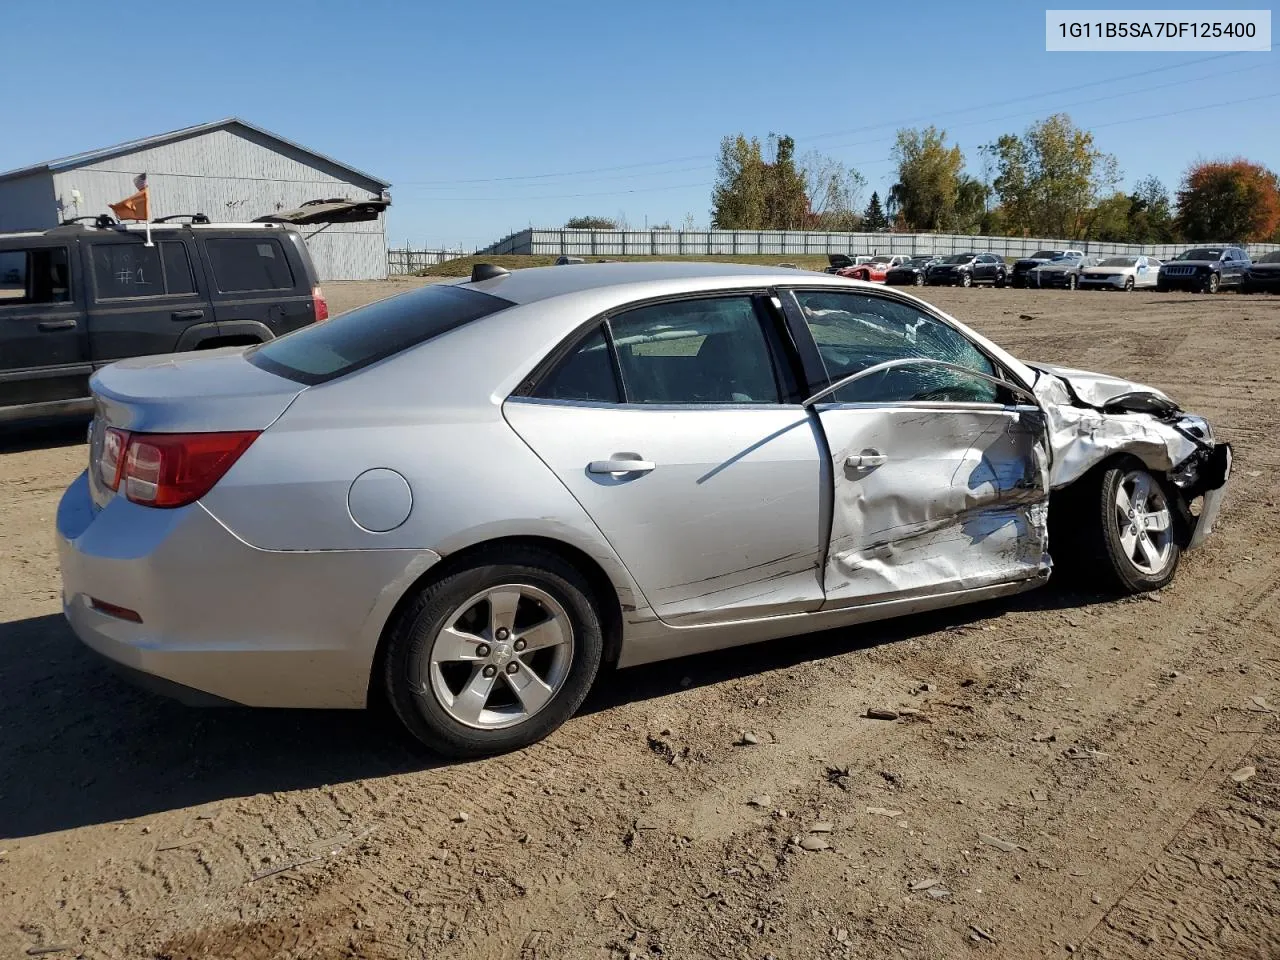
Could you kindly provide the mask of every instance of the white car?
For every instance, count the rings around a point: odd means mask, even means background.
[[[1078,286],[1083,289],[1099,289],[1110,288],[1130,291],[1136,288],[1156,286],[1161,261],[1155,258],[1146,256],[1117,256],[1104,259],[1096,265],[1085,268],[1079,273]]]

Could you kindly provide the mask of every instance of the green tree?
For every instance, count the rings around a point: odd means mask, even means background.
[[[769,143],[771,148],[772,160],[766,164],[766,178],[765,211],[766,229],[785,230],[798,230],[804,228],[807,210],[807,199],[804,179],[796,164],[794,139],[790,136],[770,134]]]
[[[978,179],[968,175],[962,175],[958,182],[955,209],[950,227],[960,233],[986,234],[988,206],[991,189],[987,184]]]
[[[862,216],[862,229],[869,232],[877,232],[887,230],[890,224],[888,218],[884,212],[877,192],[873,191],[869,202]]]
[[[788,136],[769,134],[769,158],[765,158],[759,140],[739,135],[722,139],[717,166],[717,177],[712,196],[712,225],[717,229],[793,230],[805,228],[808,217],[808,202],[805,178],[796,162],[794,139]]]
[[[1132,207],[1131,197],[1121,192],[1117,192],[1098,203],[1090,213],[1083,235],[1084,239],[1091,239],[1109,242],[1131,242],[1131,228],[1130,215]]]
[[[719,229],[764,229],[766,213],[766,171],[759,141],[741,135],[723,137],[717,164],[717,177],[712,196],[712,227]]]
[[[1280,226],[1280,181],[1275,173],[1263,166],[1240,158],[1228,161],[1203,161],[1193,164],[1186,173],[1178,197],[1178,225],[1189,242],[1254,242],[1268,239]]]
[[[1176,239],[1176,228],[1171,200],[1167,189],[1157,177],[1150,175],[1138,181],[1129,197],[1130,208],[1128,214],[1129,228],[1127,241],[1138,243],[1170,243]]]
[[[1115,158],[1097,149],[1092,134],[1075,126],[1067,114],[1055,114],[1032,126],[1021,136],[1006,134],[987,147],[996,171],[993,185],[1009,224],[1016,231],[1063,239],[1081,238],[1099,201],[1110,194],[1119,178]]]
[[[909,228],[934,231],[948,229],[954,220],[959,186],[964,157],[958,146],[947,146],[945,132],[931,126],[923,130],[903,129],[898,131],[892,157],[898,167],[898,178],[889,195],[890,207]]]
[[[591,229],[610,230],[619,228],[617,222],[613,219],[607,217],[593,216],[579,216],[568,219],[565,224],[565,228],[574,229]]]

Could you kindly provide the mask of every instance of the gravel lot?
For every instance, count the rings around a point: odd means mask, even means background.
[[[440,766],[415,753],[385,720],[360,714],[191,710],[123,686],[86,655],[62,622],[51,528],[58,495],[86,463],[83,424],[0,438],[0,957],[25,955],[32,947],[64,947],[56,956],[198,958],[783,958],[1107,957],[1280,957],[1280,729],[1273,709],[1280,701],[1280,298],[975,290],[928,290],[931,299],[1022,356],[1117,373],[1159,386],[1213,421],[1237,449],[1237,473],[1219,531],[1162,594],[1118,602],[1050,587],[1014,599],[621,672],[603,680],[584,712],[548,741],[513,756]],[[405,289],[412,281],[327,285],[333,311]],[[862,718],[868,706],[915,707],[920,714],[893,722]],[[757,745],[734,746],[743,730],[757,734]]]

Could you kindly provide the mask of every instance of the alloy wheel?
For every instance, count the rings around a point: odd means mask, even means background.
[[[1173,558],[1173,524],[1169,505],[1162,489],[1145,470],[1134,470],[1125,474],[1117,486],[1114,504],[1121,548],[1135,569],[1148,576],[1157,577],[1163,574]]]
[[[465,726],[488,730],[512,727],[531,718],[555,698],[568,677],[574,654],[574,635],[571,620],[562,606],[548,593],[528,584],[495,585],[469,598],[450,613],[432,641],[427,668],[430,677],[420,678],[419,691],[429,690],[448,715]]]

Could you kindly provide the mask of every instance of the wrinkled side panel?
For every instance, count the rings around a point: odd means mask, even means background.
[[[955,590],[1036,577],[1047,569],[1047,528],[1048,464],[1043,415],[1036,408],[952,407],[857,408],[851,406],[824,408],[819,415],[831,447],[835,497],[825,583],[828,607]],[[883,464],[864,466],[882,456]]]

